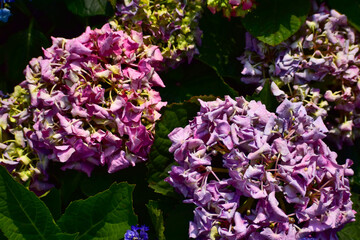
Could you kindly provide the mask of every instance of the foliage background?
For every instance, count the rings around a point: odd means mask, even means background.
[[[245,44],[245,32],[249,31],[259,39],[271,45],[276,45],[294,34],[305,20],[310,8],[310,2],[306,0],[258,0],[262,5],[244,18],[226,19],[221,13],[213,14],[204,7],[203,16],[199,24],[203,32],[202,45],[199,49],[200,53],[190,64],[184,63],[176,69],[170,69],[160,74],[167,88],[159,89],[163,101],[168,101],[168,106],[162,111],[163,117],[156,127],[156,137],[148,162],[113,174],[108,174],[105,168],[98,168],[89,179],[85,174],[73,171],[62,172],[57,166],[53,166],[52,177],[56,185],[46,196],[39,198],[14,181],[4,169],[0,167],[0,225],[1,233],[0,238],[23,239],[121,239],[127,229],[133,224],[145,224],[150,227],[150,239],[160,239],[182,240],[188,238],[188,222],[193,218],[192,205],[182,203],[182,199],[164,180],[173,162],[168,150],[171,143],[166,134],[176,127],[185,126],[199,110],[198,97],[209,100],[226,95],[246,97],[261,100],[271,112],[278,106],[267,85],[258,95],[253,95],[254,88],[240,81],[242,65],[236,58],[242,55]],[[5,93],[13,91],[13,87],[24,80],[23,70],[31,58],[42,55],[42,49],[51,46],[51,36],[69,38],[77,37],[84,31],[86,26],[101,27],[114,13],[114,0],[108,0],[17,0],[11,4],[12,15],[7,23],[0,22],[0,89]],[[338,152],[338,161],[343,164],[346,158],[351,158],[354,162],[353,168],[355,173],[351,180],[352,191],[355,211],[360,211],[360,140],[353,145]],[[348,16],[350,23],[360,31],[360,0],[327,0],[327,5]],[[360,233],[359,220],[348,225],[338,234],[341,239],[359,239]]]

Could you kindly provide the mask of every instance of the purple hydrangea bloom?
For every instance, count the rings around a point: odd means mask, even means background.
[[[267,78],[271,81],[271,90],[278,99],[291,98],[295,101],[303,101],[308,113],[315,117],[324,117],[326,124],[329,129],[329,138],[341,148],[343,144],[352,144],[354,138],[359,136],[360,119],[359,90],[357,80],[360,65],[359,36],[357,32],[349,26],[345,15],[340,14],[334,10],[329,10],[322,4],[315,14],[311,15],[299,32],[290,39],[275,47],[269,46],[254,39],[248,33],[245,53],[240,59],[244,65],[242,80],[246,83],[254,83],[262,86]]]
[[[25,70],[26,80],[20,84],[28,101],[28,107],[20,110],[26,111],[31,126],[24,132],[24,138],[41,163],[56,162],[62,163],[62,169],[74,169],[84,172],[89,175],[96,166],[108,165],[108,172],[112,173],[140,162],[146,161],[154,138],[154,131],[155,123],[160,117],[159,111],[166,103],[161,101],[159,93],[151,88],[155,86],[165,87],[162,81],[154,68],[164,60],[157,46],[144,44],[142,33],[132,31],[130,35],[123,31],[113,31],[107,23],[100,29],[91,30],[89,27],[81,36],[71,39],[53,38],[53,45],[49,48],[44,50],[44,56],[32,59]],[[3,113],[0,119],[7,118]]]
[[[127,230],[127,231],[124,236],[124,240],[148,240],[148,236],[147,231],[150,229],[146,226],[144,225],[140,227],[136,226],[131,226],[131,230]]]
[[[226,96],[224,100],[205,102],[200,99],[201,108],[196,117],[183,128],[176,128],[168,135],[173,144],[170,149],[178,166],[173,166],[166,181],[186,198],[185,202],[195,204],[194,220],[189,223],[189,238],[204,239],[298,239],[305,237],[313,237],[319,239],[336,239],[336,233],[347,223],[355,220],[350,193],[348,176],[354,173],[349,167],[353,162],[348,159],[344,165],[339,165],[336,161],[337,154],[331,151],[322,140],[328,132],[321,118],[314,119],[308,115],[302,103],[294,103],[284,99],[277,109],[276,114],[268,111],[262,103],[253,101],[248,102],[242,96],[235,99]]]
[[[157,0],[152,1],[142,0],[118,0],[116,15],[110,23],[114,29],[121,29],[126,31],[135,30],[144,33],[144,41],[158,46],[164,58],[164,64],[160,67],[163,69],[170,67],[174,68],[186,59],[190,63],[194,55],[199,54],[197,46],[201,45],[201,40],[202,32],[199,28],[199,21],[202,11],[203,0],[181,1],[183,0],[169,0],[165,1]]]

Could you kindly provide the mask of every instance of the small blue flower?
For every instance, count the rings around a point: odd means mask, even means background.
[[[127,231],[124,236],[124,240],[148,240],[148,234],[145,232],[149,230],[150,229],[146,226],[144,225],[140,227],[136,226],[131,226],[131,230],[127,230]],[[140,232],[137,231],[141,230],[140,231]]]
[[[0,21],[3,22],[7,22],[9,17],[11,16],[11,13],[9,9],[5,8],[1,9],[0,10]]]

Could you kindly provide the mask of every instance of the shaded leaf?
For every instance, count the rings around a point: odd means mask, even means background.
[[[212,67],[222,78],[227,77],[231,77],[239,80],[241,73],[241,63],[236,58],[243,54],[245,43],[245,32],[241,22],[240,18],[232,18],[231,21],[223,17],[222,13],[213,14],[208,10],[204,12],[203,16],[200,20],[200,28],[203,32],[202,43],[199,49],[200,55],[195,57]]]
[[[38,30],[34,28],[34,20],[31,20],[28,29],[20,31],[10,37],[2,49],[2,52],[0,53],[0,57],[4,58],[4,63],[7,70],[4,74],[0,74],[0,88],[3,89],[10,90],[16,85],[25,79],[23,72],[31,58],[36,57],[42,54],[42,47],[46,47],[49,46],[49,42],[45,35]]]
[[[164,240],[166,239],[164,235],[165,228],[164,225],[163,213],[158,204],[156,201],[150,200],[148,204],[146,204],[150,217],[152,221],[153,226],[156,232],[156,236],[158,240]]]
[[[167,211],[166,210],[165,231],[165,235],[166,239],[176,240],[180,240],[189,239],[188,233],[189,231],[189,221],[193,220],[194,218],[193,209],[194,211],[194,205],[192,204],[188,204],[180,203],[176,205],[173,205],[171,209]]]
[[[341,13],[346,15],[351,25],[355,27],[359,32],[360,30],[360,14],[359,16],[360,8],[360,0],[341,0],[343,1],[335,0],[328,0],[329,3],[331,8],[335,9]]]
[[[248,32],[250,32],[253,36],[270,45],[274,46],[284,41],[298,31],[301,26],[305,21],[310,9],[310,1],[306,0],[293,0],[290,5],[289,0],[258,0],[256,9],[246,15],[242,22]]]
[[[78,234],[78,233],[73,234],[63,233],[60,233],[56,234],[57,239],[60,240],[73,240],[77,238]]]
[[[84,180],[88,178],[88,177],[84,172],[80,172],[75,170],[71,170],[61,171],[61,164],[57,163],[51,165],[51,169],[49,169],[49,173],[51,171],[53,180],[56,186],[60,186],[59,190],[61,202],[61,207],[62,213],[72,201],[84,198],[86,197],[81,190],[81,185]]]
[[[8,239],[40,239],[44,240],[49,239],[63,239],[65,238],[60,238],[61,232],[59,228],[55,223],[48,208],[46,206],[34,193],[29,191],[11,177],[5,168],[1,166],[0,169],[0,229]]]
[[[69,10],[70,11],[75,14],[83,17],[88,16],[105,15],[106,13],[107,0],[65,0],[65,2]]]
[[[191,65],[185,64],[181,65],[176,69],[171,69],[166,73],[160,74],[166,86],[165,88],[159,89],[161,96],[163,101],[168,101],[169,103],[176,102],[181,102],[189,99],[194,96],[205,95],[212,95],[222,97],[225,95],[236,96],[239,94],[234,90],[220,78],[212,68],[205,64],[199,61],[194,60]]]
[[[56,188],[52,188],[49,193],[45,196],[40,199],[46,204],[46,205],[49,209],[52,215],[55,220],[59,219],[61,214],[61,204],[60,191]]]
[[[72,202],[66,210],[63,216],[59,219],[58,224],[63,231],[69,233],[80,233],[76,239],[92,239],[96,238],[101,239],[119,239],[119,237],[124,235],[127,230],[133,225],[137,224],[137,216],[134,214],[132,206],[132,193],[135,186],[125,183],[121,183],[117,184],[114,184],[107,190],[94,196],[88,198],[84,200],[79,200]]]
[[[191,99],[183,103],[175,103],[167,106],[163,112],[161,120],[156,125],[156,130],[155,140],[151,149],[149,160],[147,166],[149,170],[149,186],[155,190],[155,192],[167,195],[174,196],[174,189],[166,182],[163,181],[168,175],[168,171],[171,170],[171,166],[175,164],[172,154],[168,152],[171,145],[168,135],[175,127],[183,127],[188,124],[189,120],[194,118],[200,109],[200,105],[198,102],[196,96]],[[203,99],[208,101],[214,99],[214,97],[200,97]]]

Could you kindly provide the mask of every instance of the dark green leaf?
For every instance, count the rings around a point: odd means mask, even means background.
[[[137,216],[134,214],[132,204],[132,193],[135,186],[125,183],[121,183],[117,184],[114,184],[107,190],[92,197],[90,197],[84,200],[79,200],[72,202],[66,210],[63,216],[59,219],[58,224],[63,231],[69,233],[75,233],[79,232],[77,239],[120,239],[131,226],[137,224]]]
[[[200,108],[200,106],[195,97],[188,101],[180,104],[176,103],[167,106],[163,113],[161,120],[157,123],[155,139],[150,153],[150,157],[148,162],[149,174],[149,186],[155,190],[155,192],[167,195],[174,195],[173,188],[167,183],[163,181],[168,175],[168,171],[171,170],[171,166],[175,164],[172,154],[168,152],[172,142],[168,139],[168,135],[175,127],[183,127],[188,124],[189,120],[195,117]],[[213,100],[214,96],[207,99],[201,98],[205,100]]]
[[[51,168],[56,171],[51,171],[53,174],[54,181],[58,185],[60,185],[59,192],[60,192],[61,204],[61,208],[63,212],[65,209],[72,201],[84,198],[86,197],[81,190],[81,186],[82,182],[86,179],[88,179],[88,177],[85,173],[73,170],[69,170],[65,171],[60,170],[61,165],[60,164],[56,164]]]
[[[63,233],[60,233],[56,234],[57,239],[60,240],[75,240],[77,238],[78,234],[78,233],[73,234]]]
[[[260,40],[270,45],[274,46],[284,41],[298,31],[301,26],[305,21],[310,9],[310,1],[306,0],[294,0],[290,2],[287,0],[258,0],[256,9],[245,16],[243,23],[247,31]]]
[[[189,221],[193,220],[194,218],[193,209],[194,211],[194,205],[192,204],[187,204],[181,203],[176,205],[172,205],[172,209],[166,211],[165,230],[165,235],[166,239],[176,240],[180,240],[189,239],[188,234],[189,230]]]
[[[336,0],[328,0],[329,3],[331,7],[335,9],[341,13],[346,15],[350,24],[352,24],[359,32],[360,30],[360,14],[359,16],[360,8],[360,0],[340,0],[342,1]]]
[[[191,65],[185,64],[182,65],[176,69],[171,69],[166,73],[161,75],[166,87],[160,90],[161,98],[162,96],[163,101],[172,102],[181,102],[190,98],[194,96],[205,95],[212,95],[222,97],[225,95],[229,95],[233,97],[238,95],[235,90],[234,90],[221,79],[212,68],[205,64],[201,62],[194,60]]]
[[[60,237],[55,235],[62,233],[55,223],[48,208],[46,206],[34,193],[27,190],[20,184],[13,180],[5,168],[1,166],[0,169],[0,229],[8,239],[32,239],[37,240],[41,239],[45,240],[50,239],[59,239]]]
[[[156,232],[156,236],[158,240],[164,240],[166,239],[164,235],[165,228],[164,225],[163,213],[159,206],[157,202],[151,200],[146,206],[147,206],[149,214],[153,224],[153,226]]]
[[[223,17],[222,13],[213,14],[209,11],[205,11],[203,16],[200,21],[200,28],[203,32],[202,44],[199,48],[200,55],[196,58],[212,67],[222,78],[227,77],[231,77],[239,80],[241,73],[241,63],[236,58],[242,55],[243,51],[244,51],[245,41],[244,29],[239,18],[234,18],[230,21]]]
[[[266,105],[267,110],[271,112],[275,112],[277,107],[279,104],[276,98],[272,93],[269,80],[266,80],[262,90],[257,94],[258,93],[254,93],[251,97],[248,97],[248,100],[255,100],[260,101],[264,104]]]
[[[60,191],[56,188],[52,188],[49,193],[45,196],[40,199],[44,202],[51,212],[52,215],[55,220],[59,219],[61,214],[61,204]]]
[[[34,28],[34,21],[31,19],[28,29],[20,31],[10,37],[0,53],[0,57],[4,57],[4,63],[7,70],[4,74],[0,74],[0,89],[11,89],[17,84],[24,80],[25,78],[23,71],[31,58],[36,57],[42,54],[42,50],[41,47],[45,47],[49,46],[49,42],[45,35],[41,32]]]
[[[355,222],[349,223],[339,232],[338,231],[338,236],[340,240],[358,240],[360,235],[360,219],[358,216],[357,219]],[[351,198],[353,202],[353,208],[358,214],[360,210],[360,195],[353,192]]]
[[[88,16],[105,15],[106,13],[106,8],[108,1],[106,0],[65,0],[65,2],[69,10],[73,13],[80,16],[84,17]]]

